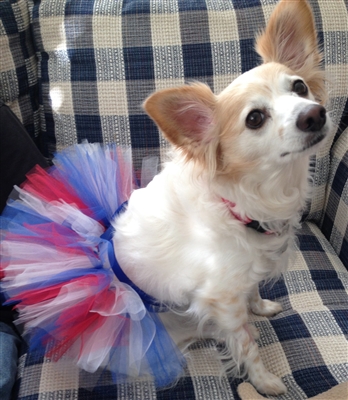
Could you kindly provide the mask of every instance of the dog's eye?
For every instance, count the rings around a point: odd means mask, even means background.
[[[296,80],[293,84],[292,91],[297,94],[301,96],[303,96],[307,95],[308,91],[308,89],[304,82],[300,80]]]
[[[258,110],[252,110],[248,115],[246,119],[246,126],[251,129],[256,129],[260,128],[263,124],[265,119],[265,115],[262,111]]]

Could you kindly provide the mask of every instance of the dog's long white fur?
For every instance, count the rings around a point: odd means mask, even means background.
[[[266,370],[259,355],[255,330],[248,326],[248,312],[271,317],[282,310],[280,304],[259,298],[258,284],[262,281],[277,277],[286,269],[293,250],[296,230],[309,193],[309,158],[321,144],[311,145],[308,135],[298,129],[296,123],[302,110],[321,101],[320,97],[324,92],[324,80],[319,68],[320,56],[315,40],[314,22],[306,0],[289,2],[282,0],[274,12],[265,33],[258,38],[257,47],[265,63],[239,77],[219,95],[214,95],[207,86],[200,84],[165,90],[152,95],[145,104],[146,110],[174,146],[174,156],[146,188],[137,190],[131,195],[127,210],[114,221],[115,233],[113,241],[119,263],[130,279],[144,291],[160,300],[180,309],[198,328],[194,331],[189,327],[186,336],[182,329],[176,327],[177,316],[170,314],[163,316],[173,334],[180,342],[195,335],[212,336],[225,342],[226,349],[225,356],[232,360],[226,367],[241,366],[258,390],[267,394],[280,394],[287,390],[280,379]],[[256,220],[272,234],[263,234],[247,227],[235,217],[222,198],[236,204],[234,211],[244,218]],[[246,127],[246,118],[252,109],[265,110],[266,121],[258,130]],[[299,96],[291,89],[293,82],[302,79],[310,89],[306,96]],[[331,126],[328,118],[320,133],[327,136]],[[284,48],[284,40],[288,40],[286,52],[277,52],[277,45]],[[282,40],[275,40],[274,34],[282,36]],[[296,53],[295,66],[291,57]],[[286,32],[295,29],[296,34]]]

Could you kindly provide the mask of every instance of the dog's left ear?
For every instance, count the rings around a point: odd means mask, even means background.
[[[164,135],[170,142],[183,151],[187,158],[202,162],[210,169],[216,168],[216,151],[218,139],[217,128],[214,115],[216,103],[216,97],[207,85],[200,83],[196,83],[191,85],[185,85],[180,87],[161,90],[151,95],[144,103],[144,109],[157,125]]]
[[[256,50],[261,56],[265,63],[271,62],[275,62],[286,65],[296,74],[304,78],[318,102],[324,103],[326,96],[324,73],[320,67],[322,56],[318,49],[317,38],[313,15],[310,6],[306,0],[281,0],[273,11],[265,31],[256,38]]]

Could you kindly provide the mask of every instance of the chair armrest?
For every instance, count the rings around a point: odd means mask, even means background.
[[[323,233],[329,241],[345,266],[348,270],[348,127],[341,134],[335,142],[331,150],[331,162],[323,215],[320,226]],[[348,114],[345,118],[348,119]]]

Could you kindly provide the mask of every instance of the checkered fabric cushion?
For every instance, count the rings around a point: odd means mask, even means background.
[[[38,143],[40,139],[39,109],[37,64],[30,27],[30,21],[27,1],[23,0],[0,1],[0,47],[1,51],[0,62],[0,99],[8,105],[21,121],[33,139]]]
[[[327,187],[327,195],[321,227],[322,232],[330,242],[347,269],[348,269],[348,185],[347,181],[348,173],[348,129],[347,127],[334,144],[331,151],[331,164],[328,184]],[[348,106],[346,112],[346,127],[348,124]]]
[[[121,1],[105,0],[45,0],[37,1],[29,0],[33,30],[39,64],[41,121],[48,153],[85,139],[102,142],[115,142],[132,146],[135,165],[140,168],[143,157],[150,154],[162,157],[168,146],[150,119],[144,113],[140,105],[152,91],[194,80],[206,81],[217,94],[236,77],[259,63],[259,58],[253,49],[255,34],[265,26],[277,0],[159,0],[125,0]],[[330,96],[329,107],[335,124],[339,125],[347,99],[348,88],[347,15],[345,0],[311,0],[320,40],[324,53],[324,63],[328,76]],[[330,140],[318,156],[315,168],[315,196],[308,210],[307,218],[319,222],[321,218],[329,169]]]
[[[293,265],[283,278],[274,284],[261,287],[261,296],[281,302],[284,311],[277,316],[270,319],[252,315],[251,320],[260,331],[259,347],[261,356],[267,368],[277,375],[282,377],[288,388],[288,394],[276,398],[280,400],[300,400],[319,394],[340,383],[348,380],[347,338],[348,332],[348,273],[333,249],[315,224],[309,222],[304,224],[299,237],[299,244]],[[188,359],[188,367],[185,375],[175,387],[165,390],[157,391],[152,380],[140,379],[116,386],[108,379],[98,382],[93,392],[88,389],[93,381],[93,376],[81,373],[65,360],[54,363],[37,353],[26,354],[21,358],[19,374],[21,384],[18,400],[57,399],[102,400],[106,399],[135,400],[196,399],[207,400],[238,399],[237,386],[242,381],[223,375],[220,381],[221,363],[216,356],[222,345],[213,341],[200,341],[190,347]]]

